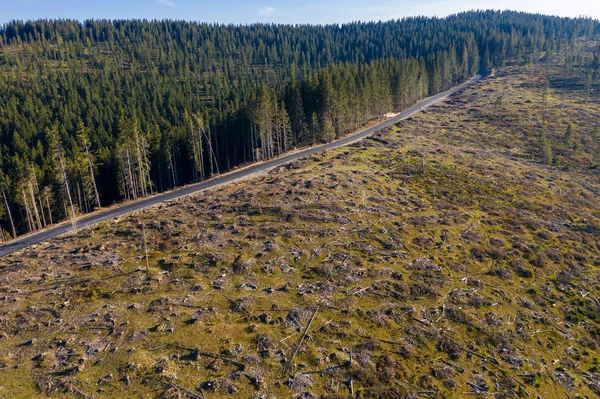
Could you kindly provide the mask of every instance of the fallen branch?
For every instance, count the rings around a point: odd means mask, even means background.
[[[154,378],[157,382],[161,383],[161,384],[170,388],[174,388],[180,391],[181,391],[187,396],[192,399],[205,399],[203,394],[202,392],[202,396],[199,395],[177,384],[173,382],[169,382]]]
[[[318,307],[317,309],[315,309],[313,314],[302,335],[288,363],[284,369],[284,373],[288,373],[291,368],[293,364],[294,359],[300,348],[315,318],[318,311]]]
[[[94,397],[90,395],[86,394],[74,387],[72,383],[71,383],[67,381],[61,380],[56,384],[60,387],[71,393],[84,399],[94,399]]]
[[[201,356],[214,358],[215,359],[219,359],[229,363],[237,367],[241,370],[245,370],[246,366],[246,365],[235,360],[224,356],[208,352],[205,352],[198,349],[196,349],[192,351],[192,356],[195,357]]]
[[[405,345],[405,344],[398,342],[381,339],[369,336],[359,335],[358,336],[365,339],[371,339],[384,343],[392,344],[393,345]]]
[[[459,366],[458,365],[451,362],[447,361],[443,359],[440,359],[442,363],[443,363],[449,366],[453,367],[458,371],[461,373],[464,373],[465,371],[465,369]]]
[[[514,377],[513,376],[509,376],[509,378],[516,382],[523,390],[527,396],[530,396],[529,392],[526,390],[526,386],[522,382],[518,380]]]
[[[499,365],[499,361],[497,359],[484,356],[472,351],[469,351],[467,352],[473,355],[486,361],[488,361],[496,365]]]
[[[197,348],[190,348],[182,346],[177,344],[168,343],[149,349],[152,351],[164,348],[165,347],[170,347],[174,348],[188,351],[192,352],[192,357],[197,358],[201,356],[213,358],[222,360],[228,363],[237,367],[241,370],[245,370],[246,366],[245,364],[237,361],[228,357],[213,353],[203,351]]]

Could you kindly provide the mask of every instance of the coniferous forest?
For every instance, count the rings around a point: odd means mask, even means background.
[[[64,20],[14,21],[0,27],[0,241],[127,199],[133,199],[201,180],[246,163],[272,158],[294,148],[334,139],[392,111],[406,108],[425,96],[438,93],[478,73],[485,73],[506,62],[532,63],[568,48],[573,42],[600,34],[600,24],[592,19],[572,19],[513,12],[482,11],[458,14],[443,19],[418,17],[386,22],[320,26],[302,25],[217,25],[176,21],[79,21]],[[594,80],[600,72],[600,49],[584,62]]]

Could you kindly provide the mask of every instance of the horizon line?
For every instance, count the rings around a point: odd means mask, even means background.
[[[321,23],[300,22],[296,23],[268,22],[260,22],[262,21],[240,23],[212,21],[192,19],[162,18],[92,18],[94,17],[84,19],[74,18],[53,17],[29,19],[18,19],[16,18],[5,21],[0,21],[0,30],[9,25],[16,23],[21,23],[25,24],[29,23],[42,21],[57,22],[77,22],[82,25],[88,22],[120,22],[124,21],[137,22],[186,22],[190,23],[223,26],[234,26],[238,27],[245,26],[264,25],[287,26],[339,26],[359,24],[395,22],[411,19],[446,19],[464,14],[473,13],[483,13],[487,12],[504,13],[508,12],[521,14],[532,15],[563,19],[580,20],[590,20],[600,23],[600,18],[596,18],[588,15],[581,15],[576,17],[553,14],[546,14],[539,12],[520,11],[512,9],[499,9],[490,8],[486,9],[470,9],[441,16],[431,15],[420,15],[418,14],[396,18],[386,19],[356,20],[343,22]]]

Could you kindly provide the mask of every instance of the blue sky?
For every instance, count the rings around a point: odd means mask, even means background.
[[[209,22],[232,23],[273,22],[280,23],[337,23],[361,20],[386,20],[414,15],[443,16],[462,11],[473,9],[509,9],[565,16],[577,16],[584,15],[600,19],[600,0],[420,0],[311,0],[305,1],[277,0],[85,0],[0,0],[0,24],[15,19],[62,18],[72,18],[82,20],[92,18],[117,18],[180,19]]]

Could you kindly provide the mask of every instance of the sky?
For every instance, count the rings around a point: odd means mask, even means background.
[[[339,23],[355,21],[370,21],[387,20],[418,15],[443,17],[458,12],[476,9],[507,9],[570,17],[587,16],[600,20],[600,0],[322,0],[318,1],[284,0],[109,0],[0,0],[0,24],[16,19],[24,20],[44,18],[95,19],[126,19],[133,18],[190,20],[194,21],[243,24],[258,22],[269,23],[305,23],[318,24]]]

